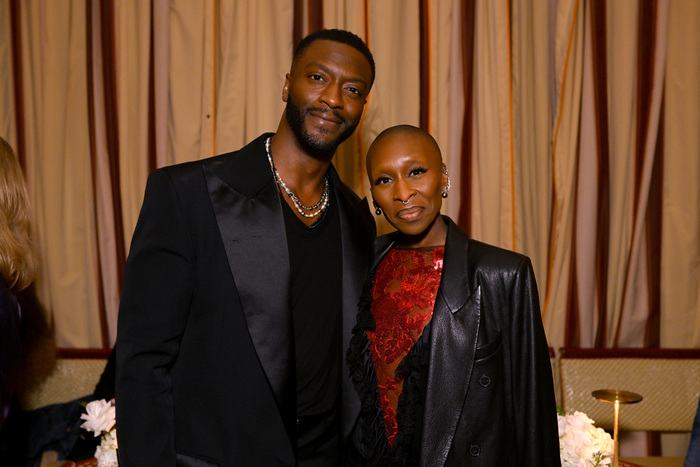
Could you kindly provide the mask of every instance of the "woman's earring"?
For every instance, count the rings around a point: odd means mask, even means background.
[[[377,216],[380,216],[382,213],[380,206],[373,200],[373,205],[375,208],[375,212]]]
[[[449,176],[448,176],[448,180],[447,185],[443,190],[441,194],[442,198],[446,198],[448,197],[448,193],[450,189],[451,186]],[[448,170],[446,167],[443,167],[443,174],[448,175]]]

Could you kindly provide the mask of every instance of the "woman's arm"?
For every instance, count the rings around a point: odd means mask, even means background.
[[[511,356],[512,385],[517,447],[520,459],[519,466],[560,466],[558,430],[553,380],[548,348],[540,312],[538,292],[533,270],[529,258],[524,258],[519,265],[511,294],[512,319],[510,332],[512,345]]]

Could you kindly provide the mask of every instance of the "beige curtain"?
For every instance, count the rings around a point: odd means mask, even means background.
[[[685,346],[700,347],[700,243],[700,90],[698,85],[700,78],[700,32],[697,27],[697,20],[700,16],[700,3],[691,1],[671,1],[669,11],[663,117],[662,121],[664,161],[663,179],[659,182],[663,188],[663,204],[662,241],[660,251],[650,252],[661,260],[661,280],[659,285],[661,292],[661,344],[666,347]]]
[[[155,168],[235,150],[264,131],[274,131],[282,112],[281,91],[296,37],[321,26],[349,28],[368,42],[377,62],[377,78],[358,132],[340,149],[335,162],[342,177],[361,195],[369,195],[363,157],[377,133],[398,122],[424,126],[437,138],[450,171],[452,189],[443,209],[475,238],[529,255],[536,271],[547,336],[552,347],[700,346],[700,59],[700,33],[693,19],[700,17],[699,2],[680,0],[557,0],[398,0],[364,1],[338,0],[153,0],[149,2],[121,0],[0,0],[0,132],[18,151],[26,172],[43,263],[37,286],[61,347],[109,347],[114,340],[122,271],[148,173]],[[378,218],[381,232],[390,228]]]
[[[18,146],[16,134],[7,136],[16,147],[23,147],[30,196],[33,203],[35,226],[42,260],[42,272],[37,282],[38,294],[52,316],[58,344],[70,347],[102,347],[100,294],[96,279],[98,273],[94,186],[92,177],[86,72],[86,8],[83,2],[52,2],[28,1],[14,2],[15,16],[19,19],[13,38],[21,41],[22,49],[19,57],[22,70],[20,86],[22,107],[18,111],[9,105],[2,104],[3,112],[11,112],[14,117],[20,116],[21,122],[14,122],[15,128],[22,127],[24,135],[23,145]],[[15,106],[19,98],[15,94]]]

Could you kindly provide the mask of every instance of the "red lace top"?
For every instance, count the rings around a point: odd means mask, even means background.
[[[375,322],[376,330],[367,332],[377,377],[380,402],[390,446],[393,450],[394,439],[398,430],[396,412],[403,381],[395,375],[397,367],[419,338],[432,316],[434,304],[441,277],[444,253],[444,247],[430,247],[418,249],[392,249],[383,259],[376,272],[371,309]]]

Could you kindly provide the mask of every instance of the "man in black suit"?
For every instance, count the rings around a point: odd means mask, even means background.
[[[363,41],[348,31],[324,30],[307,36],[297,48],[281,94],[287,105],[275,134],[264,134],[237,152],[157,170],[150,175],[126,267],[118,326],[116,402],[120,466],[331,466],[341,464],[341,447],[358,415],[359,403],[341,361],[354,324],[361,284],[365,278],[375,226],[366,204],[341,182],[330,161],[338,145],[352,133],[360,121],[375,74],[373,58]]]

